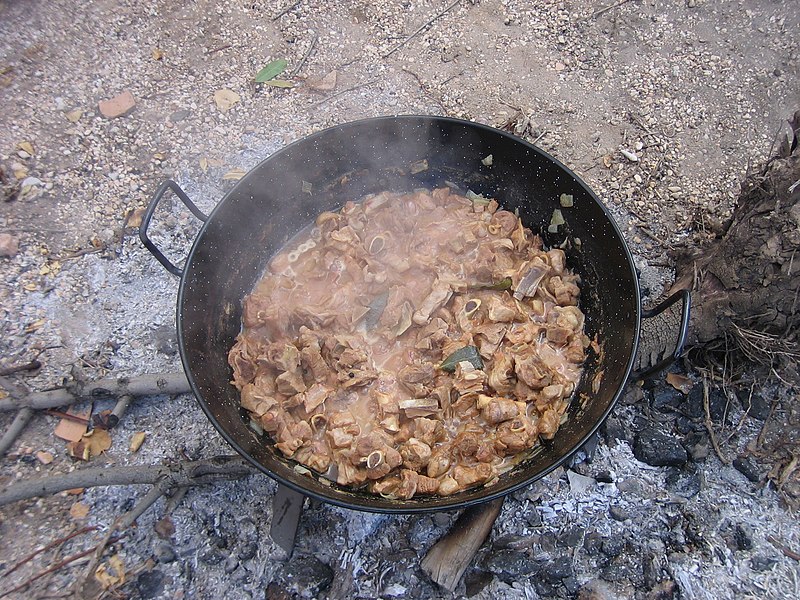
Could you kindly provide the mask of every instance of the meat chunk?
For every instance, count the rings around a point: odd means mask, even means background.
[[[307,388],[299,372],[291,372],[287,371],[279,375],[276,379],[276,387],[279,392],[286,395],[292,395],[304,392]]]
[[[430,293],[414,313],[412,318],[413,322],[419,325],[423,325],[427,323],[434,311],[447,303],[452,296],[453,291],[450,285],[437,280],[434,284],[433,288]]]
[[[493,472],[491,465],[484,463],[480,463],[473,467],[469,467],[460,465],[454,468],[453,477],[462,489],[468,488],[480,483],[484,483],[492,476]]]
[[[431,447],[427,444],[415,438],[411,438],[400,447],[400,454],[402,457],[404,466],[415,471],[421,471],[428,463],[431,457],[432,453]]]
[[[437,441],[441,439],[444,434],[443,421],[422,417],[414,419],[414,437],[423,442],[431,446]]]
[[[550,384],[552,377],[551,371],[533,351],[529,350],[524,354],[515,356],[515,371],[519,379],[521,380],[533,390],[539,390]]]
[[[495,355],[488,374],[488,386],[500,394],[507,394],[513,390],[514,384],[513,380],[514,368],[513,356],[502,351],[498,351]]]
[[[489,424],[495,424],[512,419],[520,413],[518,403],[507,398],[493,398],[483,410],[483,416]]]

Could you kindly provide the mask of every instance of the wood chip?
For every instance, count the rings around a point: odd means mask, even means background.
[[[72,517],[77,520],[84,519],[88,515],[89,511],[89,506],[81,502],[75,502],[71,507],[69,512]]]
[[[315,91],[331,91],[336,88],[338,73],[335,69],[320,79],[316,80],[311,80],[308,84],[309,88]]]
[[[87,425],[64,418],[62,418],[57,425],[53,433],[58,437],[69,442],[79,442],[83,437],[87,430]],[[91,408],[81,410],[70,408],[65,413],[88,420],[91,413]]]
[[[668,373],[666,376],[666,382],[674,388],[682,393],[687,394],[691,391],[693,384],[692,380],[685,376],[674,373]]]
[[[99,110],[102,115],[107,118],[116,118],[121,117],[129,113],[135,107],[135,100],[131,92],[126,90],[120,94],[110,99],[100,101],[98,105]]]

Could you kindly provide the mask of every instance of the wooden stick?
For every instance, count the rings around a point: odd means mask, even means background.
[[[358,84],[342,90],[338,92],[326,97],[319,101],[309,106],[309,108],[313,109],[332,100],[337,97],[354,90],[371,85],[380,81],[380,78],[376,78],[366,82]]]
[[[86,597],[85,591],[88,583],[94,574],[101,559],[114,533],[125,530],[129,527],[151,506],[169,490],[164,485],[156,484],[151,489],[131,510],[117,518],[95,547],[84,576],[80,581],[76,582],[74,593],[75,599],[81,599]]]
[[[306,52],[298,63],[293,69],[289,77],[291,78],[296,76],[307,61],[317,44],[319,35],[315,32],[309,47]]]
[[[190,389],[185,373],[171,373],[167,374],[149,374],[133,377],[106,378],[86,383],[74,383],[66,387],[42,392],[34,392],[20,398],[8,398],[0,400],[0,412],[23,408],[44,409],[68,405],[81,400],[103,397],[120,397],[126,395],[134,396],[173,395],[188,393]]]
[[[454,0],[454,1],[422,25],[410,35],[392,48],[392,49],[382,56],[383,60],[387,58],[406,44],[435,22],[437,20],[461,2],[461,0]]]
[[[451,592],[455,590],[462,576],[491,530],[494,523],[500,513],[504,499],[500,498],[485,504],[471,507],[465,510],[448,533],[439,540],[428,552],[421,562],[422,569],[438,584]]]
[[[38,478],[11,485],[0,493],[0,506],[21,500],[54,494],[68,489],[110,485],[165,484],[169,489],[176,486],[201,484],[220,479],[236,479],[257,473],[255,469],[240,456],[225,455],[194,461],[185,461],[162,465],[149,465],[108,468],[104,467],[77,470],[69,473]]]
[[[25,371],[31,371],[39,368],[43,365],[40,361],[36,360],[32,360],[27,363],[0,368],[0,376],[6,376],[20,372]]]
[[[297,0],[280,11],[273,16],[272,19],[274,21],[279,19],[300,4],[301,0]]]
[[[21,408],[17,414],[9,427],[3,435],[2,439],[0,439],[0,457],[4,456],[7,451],[11,446],[30,420],[34,413],[34,410],[30,408]]]

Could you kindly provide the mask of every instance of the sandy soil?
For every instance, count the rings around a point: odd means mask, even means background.
[[[161,180],[174,177],[205,211],[213,207],[241,174],[284,145],[323,128],[359,118],[404,113],[448,115],[509,128],[568,164],[597,192],[625,232],[652,297],[671,276],[667,249],[708,239],[730,213],[742,177],[769,154],[775,134],[800,103],[800,10],[792,0],[730,2],[718,0],[599,2],[390,0],[386,2],[303,0],[113,2],[19,1],[0,1],[0,167],[3,176],[0,227],[10,256],[0,258],[1,364],[19,364],[39,355],[41,371],[11,380],[37,391],[60,383],[76,365],[87,377],[179,370],[173,318],[177,281],[157,264],[135,238],[136,219]],[[410,519],[364,515],[318,505],[306,509],[297,554],[318,562],[286,563],[267,537],[273,483],[264,477],[189,492],[171,515],[177,530],[161,539],[152,530],[167,508],[161,501],[107,554],[121,559],[128,581],[117,582],[120,595],[134,597],[220,597],[230,588],[237,597],[263,597],[269,583],[305,596],[325,595],[312,581],[328,577],[324,567],[354,582],[347,593],[367,597],[419,597],[440,594],[418,569],[419,556],[446,529],[454,515]],[[721,494],[729,504],[702,528],[718,548],[734,516],[746,510],[757,547],[745,557],[775,555],[775,568],[762,572],[743,567],[734,550],[685,552],[680,560],[660,539],[675,505],[659,504],[658,490],[668,475],[634,461],[624,440],[612,450],[608,436],[587,476],[608,468],[638,482],[640,494],[599,486],[576,504],[565,478],[510,499],[492,538],[497,549],[502,535],[530,536],[536,515],[544,515],[546,532],[564,532],[571,523],[614,537],[624,527],[651,538],[653,549],[682,598],[781,596],[798,567],[766,541],[769,525],[796,549],[800,530],[769,489],[755,490],[713,456],[697,467],[711,483],[679,510],[712,510]],[[93,465],[143,464],[229,452],[190,397],[137,401],[112,435],[114,446]],[[15,504],[0,511],[0,573],[35,549],[86,523],[106,528],[142,490],[97,488],[77,497],[63,495]],[[37,415],[0,465],[0,483],[79,468],[53,433],[57,417]],[[583,584],[600,578],[611,596],[645,597],[656,584],[633,571],[602,576],[597,558],[574,547],[573,585],[542,588],[497,577],[480,593],[498,597],[570,596]],[[176,208],[164,212],[154,235],[176,260],[185,254],[197,229],[191,218]],[[90,539],[65,544],[0,581],[0,593],[68,555],[90,546]],[[17,597],[54,597],[84,574],[80,563],[47,576]],[[287,59],[291,90],[254,84],[254,76],[268,61]],[[648,524],[620,521],[608,515],[609,504],[650,507]],[[97,103],[130,91],[136,106],[116,119],[102,115]],[[131,434],[145,430],[148,439],[137,454],[127,450]],[[631,542],[611,561],[642,550]],[[634,421],[642,415],[633,404],[622,411]],[[45,466],[34,453],[47,452],[55,459]],[[407,37],[447,8],[412,40]],[[0,425],[7,427],[14,415],[1,414]]]

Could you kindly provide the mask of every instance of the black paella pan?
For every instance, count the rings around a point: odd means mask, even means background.
[[[641,319],[649,314],[642,310],[638,282],[632,256],[616,224],[593,192],[574,173],[544,151],[503,131],[466,121],[442,117],[402,116],[362,120],[327,129],[284,147],[247,173],[206,218],[174,182],[166,181],[154,195],[139,232],[143,243],[168,270],[181,278],[176,309],[180,355],[189,383],[204,412],[229,444],[261,471],[299,492],[343,507],[378,512],[413,512],[460,508],[500,497],[545,476],[581,447],[607,417],[629,378],[637,348]],[[344,487],[297,471],[295,463],[282,457],[269,440],[249,429],[249,418],[239,406],[239,393],[230,383],[232,373],[226,357],[241,328],[242,301],[262,274],[269,259],[285,242],[322,212],[334,210],[369,193],[386,190],[401,191],[446,185],[496,198],[505,209],[518,212],[525,226],[541,233],[547,245],[564,245],[569,266],[582,278],[580,306],[586,316],[586,333],[597,340],[601,352],[592,352],[568,411],[568,418],[552,440],[543,440],[528,456],[493,485],[466,490],[448,497],[415,497],[409,500],[393,500]],[[170,188],[203,223],[182,269],[170,262],[146,235],[156,205]],[[554,209],[561,209],[565,222],[554,234],[547,231]],[[675,356],[680,352],[688,320],[688,299],[684,293],[683,321]],[[561,207],[560,194],[572,195],[572,207]],[[653,315],[678,299],[678,295],[654,310]]]

